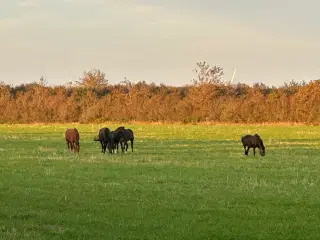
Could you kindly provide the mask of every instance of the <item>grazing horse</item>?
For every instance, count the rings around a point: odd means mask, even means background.
[[[111,148],[113,153],[116,148],[117,148],[118,151],[118,146],[120,142],[121,149],[123,153],[124,151],[124,139],[125,141],[124,133],[125,129],[122,125],[121,127],[119,127],[115,130],[111,132],[111,141],[109,143]]]
[[[120,126],[122,127],[118,127],[115,131],[111,131],[111,140],[109,143],[111,146],[113,153],[116,148],[118,152],[119,142],[121,147],[122,152],[124,152],[124,149],[127,153],[128,147],[128,143],[126,142],[130,141],[131,143],[131,148],[133,153],[134,132],[130,129],[125,129],[124,126]]]
[[[127,141],[130,141],[131,143],[131,148],[133,153],[133,146],[134,138],[134,134],[132,130],[130,129],[125,129],[124,131],[125,145],[126,149],[125,149],[127,153],[128,145]]]
[[[111,133],[109,128],[105,127],[106,128],[101,128],[99,131],[98,137],[96,137],[95,136],[94,141],[100,141],[102,150],[102,154],[103,153],[105,154],[107,146],[108,146],[109,153],[111,153],[111,149],[112,151],[110,144],[108,144],[110,141],[110,135]]]
[[[80,149],[80,146],[79,142],[80,138],[78,130],[75,128],[71,129],[67,129],[65,133],[65,136],[67,144],[68,150],[73,151],[75,153],[79,153]]]
[[[245,155],[248,155],[249,149],[252,148],[253,148],[253,152],[255,157],[255,149],[258,148],[259,148],[261,157],[262,156],[265,156],[265,148],[262,140],[258,134],[254,134],[256,135],[247,135],[241,138],[241,141],[243,145],[245,151]]]

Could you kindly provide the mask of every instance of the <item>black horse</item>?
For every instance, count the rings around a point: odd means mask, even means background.
[[[111,131],[110,134],[110,141],[108,143],[108,148],[111,149],[111,153],[114,153],[115,150],[118,146],[118,141],[117,143],[114,139],[115,135],[115,131]]]
[[[130,129],[125,129],[124,131],[125,145],[126,149],[125,149],[127,153],[128,145],[128,143],[126,142],[130,141],[131,143],[131,148],[133,153],[133,146],[134,138],[134,134],[132,130]]]
[[[114,153],[116,148],[118,151],[118,146],[120,142],[121,149],[123,153],[124,151],[125,133],[125,129],[122,125],[120,128],[119,126],[116,130],[112,131],[111,130],[110,136],[109,147],[112,151]]]
[[[105,154],[107,146],[110,154],[112,151],[111,147],[108,143],[110,142],[111,134],[111,132],[109,128],[105,127],[106,128],[101,128],[99,131],[98,137],[96,137],[95,136],[94,141],[100,141],[102,150],[102,154],[103,153]]]
[[[254,134],[256,135],[247,135],[241,138],[241,141],[243,145],[245,151],[245,155],[248,155],[249,149],[252,148],[253,148],[253,152],[255,157],[255,149],[258,148],[259,148],[261,157],[262,156],[265,156],[265,148],[262,140],[258,134]]]
[[[111,147],[113,151],[113,153],[116,148],[118,152],[119,144],[120,142],[120,144],[122,152],[124,152],[124,149],[127,153],[128,147],[128,141],[132,142],[131,143],[131,148],[133,153],[134,132],[130,129],[125,129],[124,126],[122,126],[111,132],[111,136],[112,141],[110,143]]]

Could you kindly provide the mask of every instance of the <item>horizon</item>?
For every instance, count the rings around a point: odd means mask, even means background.
[[[202,1],[200,6],[195,0],[183,1],[155,0],[151,1],[141,0],[134,1],[124,0],[56,0],[55,2],[47,0],[13,0],[0,3],[0,36],[2,40],[0,47],[2,54],[0,61],[0,81],[13,86],[35,82],[42,76],[46,79],[49,85],[64,85],[70,81],[77,81],[85,71],[95,68],[104,72],[110,84],[120,83],[125,77],[131,82],[143,81],[174,86],[190,85],[195,74],[191,71],[196,67],[196,62],[205,61],[212,66],[216,65],[222,67],[224,72],[223,81],[231,81],[234,69],[238,69],[233,82],[251,85],[255,83],[263,83],[268,86],[280,86],[293,80],[297,82],[320,79],[317,59],[320,54],[320,38],[316,18],[320,2],[313,0],[289,4],[272,0],[258,3],[253,0],[244,0],[240,3],[234,0],[218,1]]]
[[[266,84],[262,82],[247,83],[243,82],[235,82],[233,83],[229,81],[223,82],[221,83],[226,84],[230,84],[234,86],[238,84],[244,84],[252,88],[254,84],[263,84],[267,87],[271,88],[275,87],[276,88],[280,88],[284,86],[285,84],[289,84],[293,81],[298,84],[302,84],[303,82],[307,84],[311,83],[313,81],[320,81],[320,79],[313,79],[315,80],[305,81],[303,80],[299,81],[293,80],[281,83],[277,85],[271,84]],[[48,87],[69,87],[71,82],[71,87],[76,87],[80,86],[76,81],[68,82],[67,80],[65,83],[57,84],[50,84],[45,78],[45,86]],[[156,86],[161,86],[159,85],[163,84],[168,87],[178,87],[176,88],[182,87],[186,87],[191,86],[194,84],[192,82],[183,84],[175,85],[177,84],[163,83],[164,82],[157,83],[150,81],[144,81],[148,84],[156,84]],[[0,86],[2,82],[3,83],[8,86],[12,88],[18,87],[23,85],[34,84],[39,84],[40,82],[40,77],[39,80],[29,81],[31,82],[25,82],[14,84],[6,83],[5,81],[1,81],[1,78],[0,81]],[[113,83],[108,82],[108,85],[116,85],[121,84],[121,81],[117,82],[111,82]],[[129,80],[130,83],[135,84],[140,83],[138,82],[142,82],[145,80],[137,81],[131,81]]]

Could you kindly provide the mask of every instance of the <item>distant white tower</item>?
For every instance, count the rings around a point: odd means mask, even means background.
[[[231,78],[231,83],[232,85],[236,72],[236,68],[233,73],[232,80]]]

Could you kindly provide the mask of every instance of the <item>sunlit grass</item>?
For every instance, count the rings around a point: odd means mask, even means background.
[[[74,124],[37,125],[0,125],[0,239],[316,239],[320,238],[318,224],[320,213],[319,207],[320,160],[319,162],[320,131],[319,127],[295,126],[278,126],[176,125],[123,124],[134,130],[136,139],[133,153],[106,155],[101,154],[100,143],[92,141],[99,129],[106,126],[113,130],[121,124]],[[266,156],[254,155],[244,156],[240,138],[247,133],[253,134],[258,132],[266,144]],[[69,127],[77,127],[80,133],[80,155],[68,154],[63,132]]]

